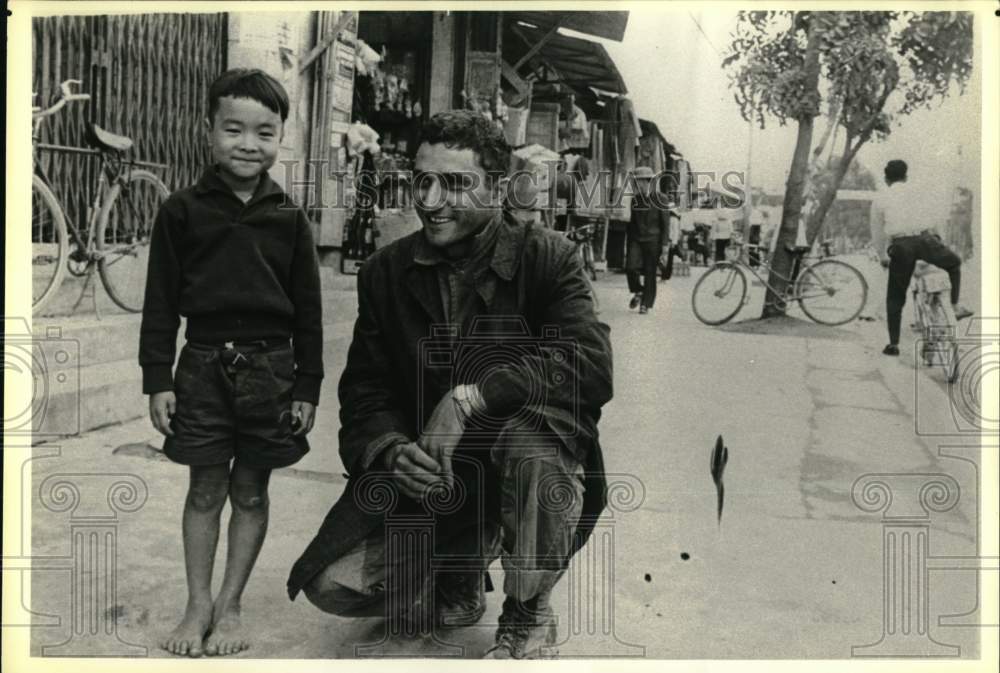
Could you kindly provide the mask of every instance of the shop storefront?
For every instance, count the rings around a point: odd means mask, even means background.
[[[593,218],[601,223],[598,251],[603,251],[608,218],[606,194],[597,194],[595,185],[602,172],[613,174],[620,160],[616,151],[608,151],[608,111],[617,112],[616,98],[627,92],[620,75],[601,44],[559,33],[559,26],[611,39],[622,40],[627,19],[626,12],[360,12],[352,42],[353,56],[349,123],[330,123],[330,141],[352,184],[345,185],[351,207],[340,216],[340,235],[323,241],[341,249],[345,272],[354,272],[370,251],[420,227],[410,196],[409,174],[423,124],[435,112],[455,108],[475,110],[501,128],[518,154],[560,163],[561,171],[552,174],[546,165],[533,193],[519,196],[520,216],[536,219],[550,226],[565,225],[568,217]],[[333,106],[342,105],[344,94],[340,92]],[[519,158],[514,167],[531,165]],[[332,222],[337,216],[323,215]]]

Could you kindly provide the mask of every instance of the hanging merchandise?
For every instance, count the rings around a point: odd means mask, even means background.
[[[378,66],[382,59],[381,55],[373,50],[370,46],[361,39],[356,39],[355,64],[355,69],[358,75],[366,76],[370,76]]]
[[[378,142],[380,135],[369,126],[358,122],[353,122],[347,132],[347,148],[350,155],[355,156],[366,152],[376,155],[380,153],[380,147]]]

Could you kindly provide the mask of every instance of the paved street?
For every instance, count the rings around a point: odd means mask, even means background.
[[[905,517],[913,532],[913,574],[919,580],[918,560],[939,569],[942,557],[973,557],[977,552],[977,448],[978,437],[960,433],[940,371],[915,369],[909,343],[898,360],[882,357],[884,322],[859,322],[846,329],[817,326],[794,314],[788,319],[709,328],[693,318],[689,294],[701,269],[661,285],[656,308],[647,317],[628,311],[624,275],[604,275],[598,283],[603,317],[612,327],[616,393],[599,425],[612,487],[612,508],[556,593],[563,656],[642,656],[648,658],[848,658],[854,647],[878,642],[883,636],[883,525],[877,485],[863,492],[873,511],[865,512],[852,501],[852,485],[865,474],[878,474],[892,492],[892,515]],[[120,652],[128,643],[148,648],[148,656],[168,656],[155,647],[156,638],[180,619],[186,597],[179,527],[187,474],[143,445],[160,443],[146,420],[96,430],[80,438],[37,448],[32,466],[23,471],[31,497],[33,554],[67,558],[71,555],[71,527],[87,515],[110,514],[108,490],[121,480],[149,490],[147,498],[119,507],[110,525],[117,537],[116,592],[106,605],[87,598],[94,612],[72,612],[72,563],[53,561],[31,581],[36,625],[52,614],[59,622],[33,630],[32,652],[67,641],[74,625],[118,619],[118,637],[96,637],[103,652]],[[478,657],[490,643],[502,596],[490,593],[488,614],[477,627],[439,634],[438,640],[383,639],[384,625],[377,620],[346,620],[322,614],[303,598],[289,603],[284,588],[287,572],[345,484],[336,448],[336,386],[353,315],[335,322],[345,337],[327,342],[327,375],[311,454],[293,469],[277,472],[272,481],[270,532],[246,594],[244,613],[258,640],[242,657],[335,658],[377,653]],[[930,570],[928,624],[890,621],[892,627],[920,637],[912,654],[934,654],[936,643],[960,647],[950,653],[975,657],[978,651],[976,624],[976,573]],[[720,433],[730,450],[722,525],[716,523],[716,492],[708,471],[711,448]],[[80,504],[71,510],[59,480],[78,484]],[[758,314],[756,294],[740,319]],[[225,550],[220,549],[216,572],[218,584]],[[910,614],[904,600],[891,614]],[[65,645],[68,654],[82,642],[79,637]],[[498,587],[502,576],[497,563],[492,574]],[[918,546],[928,539],[930,559]],[[929,523],[928,538],[915,537]]]

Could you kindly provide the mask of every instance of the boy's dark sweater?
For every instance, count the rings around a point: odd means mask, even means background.
[[[196,185],[173,193],[160,209],[153,229],[138,359],[143,371],[143,392],[147,394],[174,389],[172,374],[180,316],[187,317],[186,340],[207,344],[293,338],[296,366],[293,399],[317,403],[323,374],[321,296],[318,262],[309,222],[302,210],[286,201],[286,194],[265,172],[251,200],[244,205],[212,167],[206,170]]]

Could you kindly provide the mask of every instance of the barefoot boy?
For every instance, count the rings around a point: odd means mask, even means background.
[[[206,122],[213,163],[194,186],[175,192],[162,206],[153,230],[139,353],[152,424],[167,437],[163,449],[170,460],[189,466],[190,478],[182,525],[188,592],[185,616],[160,645],[174,654],[194,656],[234,654],[250,646],[240,622],[240,599],[265,536],[268,519],[268,482],[271,469],[295,464],[309,449],[305,436],[312,427],[323,373],[321,304],[318,265],[308,220],[266,173],[275,161],[289,107],[288,95],[278,81],[258,70],[237,69],[222,74],[209,88],[209,117]],[[222,510],[227,497],[231,504],[225,572],[220,592],[212,601],[211,581]],[[187,317],[186,342],[171,375],[180,315]]]

